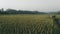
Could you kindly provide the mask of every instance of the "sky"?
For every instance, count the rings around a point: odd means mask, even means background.
[[[0,0],[0,10],[2,8],[6,9],[5,10],[9,8],[14,9],[21,10],[25,10],[38,11],[49,11],[47,12],[52,11],[60,11],[60,0]]]

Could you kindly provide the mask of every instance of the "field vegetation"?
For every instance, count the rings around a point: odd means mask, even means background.
[[[35,15],[29,14],[31,15],[23,14],[25,15],[22,14],[20,15],[0,15],[0,34],[60,34],[60,30],[58,26],[57,25],[53,23],[53,19],[48,15]],[[60,16],[58,14],[57,18],[59,18]]]

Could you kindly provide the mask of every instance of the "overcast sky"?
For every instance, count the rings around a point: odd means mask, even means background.
[[[0,8],[8,9],[9,8],[16,9],[27,10],[40,11],[59,11],[60,9],[60,0],[0,0]]]

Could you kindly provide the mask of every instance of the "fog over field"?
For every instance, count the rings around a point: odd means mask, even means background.
[[[8,9],[9,8],[20,10],[27,10],[40,11],[49,11],[47,12],[52,11],[60,11],[60,0],[0,0],[0,8]]]

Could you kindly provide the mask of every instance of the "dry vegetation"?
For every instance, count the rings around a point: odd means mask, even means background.
[[[59,27],[58,29],[57,25],[53,26],[53,22],[52,18],[49,17],[49,15],[0,15],[0,34],[59,34]]]

